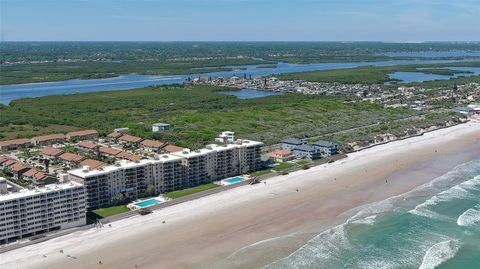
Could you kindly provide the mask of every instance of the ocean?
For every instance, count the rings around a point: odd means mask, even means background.
[[[263,267],[264,269],[301,268],[326,268],[330,269],[341,268],[396,268],[400,269],[415,268],[424,269],[433,268],[476,269],[480,268],[480,160],[475,160],[460,165],[438,178],[407,193],[358,208],[355,214],[344,223],[318,234],[289,256],[278,259]]]

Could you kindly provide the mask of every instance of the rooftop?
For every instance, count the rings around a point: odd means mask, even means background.
[[[67,161],[77,162],[82,161],[85,157],[71,153],[70,153],[66,152],[68,153],[63,153],[63,154],[59,156],[59,158],[64,160]]]
[[[107,147],[103,146],[99,148],[99,150],[102,154],[103,153],[111,155],[115,155],[114,156],[122,152],[122,150],[110,147]]]
[[[156,148],[156,149],[160,148],[166,144],[157,140],[153,140],[147,139],[145,140],[144,140],[140,143],[146,147],[152,148]]]
[[[300,145],[295,147],[294,150],[305,151],[307,152],[314,151],[316,150],[310,145],[303,144],[305,145]]]
[[[32,137],[32,140],[34,140],[38,142],[48,141],[51,140],[66,139],[66,136],[63,134],[48,134],[50,135],[45,135]]]
[[[16,139],[10,140],[0,141],[0,147],[12,145],[22,145],[30,143],[30,139],[24,138],[20,138],[22,139]]]
[[[95,130],[91,129],[89,130],[84,130],[72,132],[67,133],[67,136],[74,137],[87,136],[94,135],[98,135],[98,132]]]
[[[41,149],[41,153],[45,155],[52,156],[57,156],[63,153],[63,151],[56,148],[50,147],[44,147]]]
[[[324,147],[334,147],[339,145],[333,142],[329,141],[320,140],[320,141],[313,142],[312,145],[314,145]]]
[[[273,151],[272,151],[266,154],[267,155],[281,155],[283,156],[290,155],[293,153],[289,150],[275,150]]]
[[[88,166],[92,169],[97,169],[105,166],[108,164],[103,163],[103,162],[91,159],[86,159],[79,164],[83,166]]]
[[[82,147],[90,149],[94,149],[100,146],[96,144],[91,142],[86,141],[82,141],[77,144],[81,147]]]
[[[108,135],[108,137],[113,138],[118,138],[122,136],[123,136],[123,134],[119,132],[115,131],[111,133]]]
[[[289,138],[282,141],[282,143],[283,143],[295,145],[301,145],[305,143],[301,140],[296,138]]]
[[[173,145],[168,145],[163,148],[166,152],[171,153],[179,152],[183,151],[183,148]]]
[[[24,198],[25,197],[38,195],[44,193],[48,193],[50,192],[63,190],[75,188],[82,187],[83,185],[74,181],[66,183],[50,184],[43,187],[38,187],[31,189],[21,189],[20,191],[16,192],[10,192],[6,194],[0,194],[0,201],[4,201],[13,200],[20,198]]]
[[[127,142],[136,143],[141,142],[143,139],[142,138],[130,135],[124,135],[119,138],[119,140],[121,140]]]
[[[170,126],[170,124],[164,123],[155,123],[153,124],[152,125],[152,126],[165,127]]]

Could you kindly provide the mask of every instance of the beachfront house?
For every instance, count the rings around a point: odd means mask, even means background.
[[[320,140],[321,141],[317,141],[311,144],[313,148],[319,151],[320,151],[322,156],[330,156],[338,153],[339,147],[339,145],[333,142]]]
[[[283,140],[281,143],[281,148],[284,150],[288,150],[292,151],[294,148],[305,144],[306,143],[302,140],[295,138],[290,138]]]
[[[471,116],[475,114],[475,109],[470,107],[458,107],[453,109],[454,112],[460,113],[464,115]]]
[[[298,146],[293,149],[293,153],[297,159],[301,159],[314,160],[321,158],[321,152],[313,147],[313,146],[307,144],[303,144]]]
[[[275,150],[265,154],[265,155],[271,158],[272,158],[273,161],[278,162],[280,163],[289,161],[294,159],[295,157],[292,152],[293,151],[287,150]]]

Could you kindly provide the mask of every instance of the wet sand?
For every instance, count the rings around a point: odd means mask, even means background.
[[[345,160],[269,179],[264,183],[241,187],[163,209],[146,216],[137,216],[112,223],[112,227],[82,231],[5,253],[0,255],[0,268],[213,268],[254,268],[262,266],[271,259],[292,252],[315,234],[336,224],[343,222],[353,208],[406,192],[446,172],[459,164],[472,159],[480,159],[480,123],[468,123],[428,133],[423,136],[394,142],[351,154]],[[302,235],[294,238],[284,237],[282,241],[271,246],[257,242],[287,235],[297,233]]]

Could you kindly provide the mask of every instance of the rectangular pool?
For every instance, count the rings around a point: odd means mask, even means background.
[[[142,201],[134,204],[134,205],[142,208],[145,207],[151,206],[160,202],[159,200],[155,199],[151,199],[143,201]]]
[[[231,178],[223,180],[225,182],[231,184],[239,182],[244,180],[244,178],[242,177],[234,177],[232,178]]]

